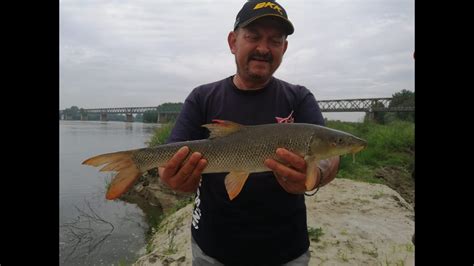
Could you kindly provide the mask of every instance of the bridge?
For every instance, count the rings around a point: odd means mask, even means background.
[[[320,108],[322,112],[364,112],[368,113],[375,112],[415,112],[415,106],[401,107],[389,107],[392,98],[362,98],[360,99],[350,99],[328,100],[322,100],[318,101]]]
[[[100,108],[80,109],[81,113],[81,120],[88,120],[88,114],[100,114],[100,121],[107,121],[107,114],[126,114],[126,122],[133,122],[133,114],[142,114],[148,111],[157,111],[158,116],[157,118],[157,122],[160,123],[166,122],[175,119],[180,112],[180,108],[177,108],[173,106],[169,106],[165,107],[161,106],[152,106],[148,107],[124,107],[104,108]],[[60,110],[60,120],[71,120],[71,118],[64,110]]]
[[[393,107],[389,107],[392,98],[387,97],[385,98],[371,98],[349,99],[323,100],[318,101],[321,112],[366,112],[372,118],[375,112],[415,112],[415,106]],[[175,106],[164,108],[161,106],[153,106],[149,107],[126,107],[104,108],[81,109],[81,120],[87,120],[87,114],[100,114],[100,121],[107,121],[107,114],[126,114],[126,122],[133,122],[133,114],[142,114],[147,111],[157,111],[158,115],[157,122],[161,123],[175,119],[181,110]],[[60,110],[60,120],[70,120],[71,118],[62,110]]]

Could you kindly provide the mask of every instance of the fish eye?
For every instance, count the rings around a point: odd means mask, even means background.
[[[342,145],[344,141],[343,138],[337,138],[333,140],[332,145],[333,146],[335,146]]]

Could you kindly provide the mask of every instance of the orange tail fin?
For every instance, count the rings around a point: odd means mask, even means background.
[[[96,167],[101,165],[106,164],[100,171],[117,171],[118,173],[113,179],[106,194],[106,199],[112,200],[117,198],[130,189],[130,188],[134,183],[142,174],[136,166],[132,159],[133,151],[125,151],[121,152],[117,152],[99,155],[85,160],[82,164],[94,166]]]

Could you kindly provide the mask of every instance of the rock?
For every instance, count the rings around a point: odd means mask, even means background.
[[[132,189],[123,195],[120,199],[127,202],[132,203],[136,203],[139,201],[145,201],[148,205],[161,207],[164,212],[166,212],[170,209],[174,207],[175,203],[184,198],[189,197],[190,193],[182,193],[174,191],[167,187],[161,180],[158,176],[150,174],[144,174],[137,182]],[[145,203],[141,203],[142,206]]]
[[[310,248],[311,256],[310,265],[381,265],[389,264],[400,265],[414,265],[414,246],[411,241],[414,231],[414,215],[413,208],[394,190],[384,185],[364,183],[345,179],[336,179],[324,187],[314,196],[306,197],[308,228],[321,228],[322,234],[311,242]],[[192,210],[192,203],[188,205],[165,219],[152,239],[152,245],[151,252],[137,260],[136,265],[191,265],[190,229]]]
[[[188,205],[162,221],[159,228],[148,245],[151,245],[151,252],[144,256],[140,257],[134,265],[140,266],[159,265],[191,265],[191,245],[190,241],[191,233],[191,219],[193,204],[188,204]]]
[[[310,249],[312,257],[309,265],[318,265],[322,263],[329,265],[400,265],[414,265],[414,246],[411,241],[414,231],[413,208],[395,191],[384,185],[359,182],[346,179],[336,179],[323,188],[313,197],[306,197],[308,227],[321,228],[324,234],[319,238],[319,242],[311,242]]]

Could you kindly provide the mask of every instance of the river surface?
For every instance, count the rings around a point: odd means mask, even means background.
[[[130,204],[119,200],[111,201],[105,199],[105,191],[107,182],[111,179],[112,173],[98,172],[99,168],[82,165],[82,161],[92,156],[104,153],[145,147],[158,124],[132,123],[123,122],[79,121],[68,121],[60,120],[60,244],[60,265],[127,265],[134,261],[145,252],[145,234],[148,228],[143,211],[134,204]]]

